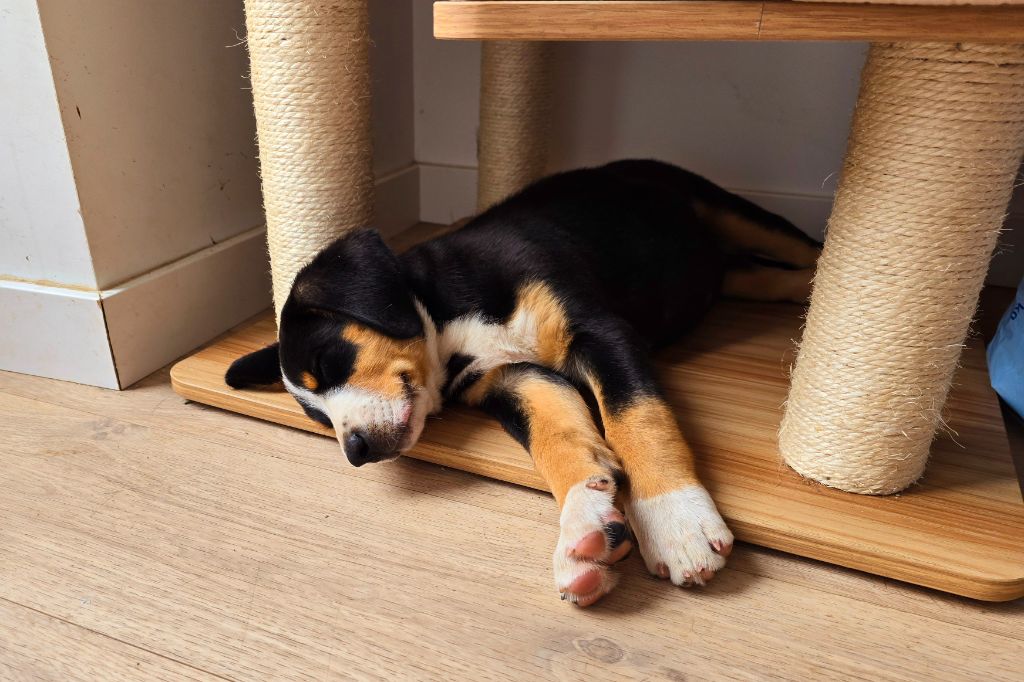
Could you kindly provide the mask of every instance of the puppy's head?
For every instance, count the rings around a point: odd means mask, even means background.
[[[281,314],[278,343],[235,361],[227,372],[226,383],[235,388],[281,381],[312,419],[334,429],[348,460],[355,465],[393,459],[413,446],[421,433],[426,416],[439,402],[423,320],[405,283],[396,257],[373,230],[356,231],[329,246],[298,274]]]

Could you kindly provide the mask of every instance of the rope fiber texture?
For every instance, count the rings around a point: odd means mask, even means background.
[[[551,115],[552,81],[550,66],[551,44],[542,42],[485,41],[482,46],[481,67],[480,120],[478,150],[478,209],[482,211],[543,176],[546,170],[549,128]]]
[[[319,250],[350,229],[367,226],[372,219],[373,191],[368,22],[366,0],[246,0],[246,19],[272,277],[275,308],[278,318],[296,274]]]
[[[933,435],[942,421],[942,410],[1004,217],[1024,147],[1024,45],[899,43],[872,45],[864,70],[844,167],[817,272],[812,298],[779,437],[780,450],[786,462],[800,474],[831,486],[858,493],[887,494],[902,490],[923,475]]]

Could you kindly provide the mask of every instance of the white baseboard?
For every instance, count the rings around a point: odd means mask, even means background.
[[[271,289],[264,227],[260,226],[100,293],[109,339],[121,388],[128,386],[233,326],[271,305]]]
[[[125,388],[233,326],[272,305],[265,228],[260,226],[103,291],[83,291],[0,279],[0,369],[15,371],[111,388]],[[376,184],[375,226],[385,235],[394,234],[419,222],[420,168],[413,164],[379,178]]]
[[[271,299],[264,227],[258,227],[103,292],[87,291],[0,279],[0,369],[20,372],[111,388],[126,387],[270,305]],[[476,197],[476,168],[422,164],[414,164],[383,177],[377,182],[376,225],[387,236],[421,221],[449,224],[474,213]],[[831,207],[831,197],[734,190],[765,207],[788,218],[811,235],[820,238]],[[1024,275],[1024,257],[1012,247],[1014,236],[1024,230],[1024,214],[1012,213],[1005,233],[991,268],[989,283],[1014,287]]]
[[[0,283],[0,369],[110,388],[118,388],[117,374],[108,343],[99,293],[2,279]]]
[[[426,222],[449,224],[476,212],[477,168],[420,163],[420,220]],[[816,238],[821,238],[831,206],[831,196],[787,194],[733,189],[739,194],[789,219]]]
[[[265,228],[261,226],[148,273],[101,294],[109,337],[120,385],[126,387],[249,317],[270,306],[272,302]],[[414,164],[378,178],[376,183],[375,226],[385,235],[395,234],[419,221],[419,168]]]

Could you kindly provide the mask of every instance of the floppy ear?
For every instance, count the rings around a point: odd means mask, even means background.
[[[264,348],[239,358],[232,363],[225,374],[225,382],[231,387],[237,389],[244,388],[255,385],[263,386],[273,384],[282,380],[279,358],[279,344],[276,342]]]
[[[389,336],[397,338],[409,338],[423,334],[422,320],[416,310],[398,259],[383,241],[376,230],[358,230],[341,238],[326,248],[296,276],[288,302],[301,309],[315,309],[347,316]]]

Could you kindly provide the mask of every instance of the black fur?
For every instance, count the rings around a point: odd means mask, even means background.
[[[473,357],[459,353],[453,353],[447,362],[446,370],[446,378],[441,390],[442,395],[447,398],[454,397],[467,385],[468,377],[464,377],[459,381],[459,385],[454,385],[454,383],[459,376],[474,359]],[[478,379],[479,375],[475,378]]]
[[[333,428],[333,424],[328,416],[320,410],[301,401],[298,401],[307,416],[314,421],[328,428]]]
[[[604,529],[605,533],[608,538],[609,545],[609,549],[614,549],[620,546],[624,541],[630,537],[627,527],[622,522],[612,522],[605,524]]]
[[[322,392],[345,383],[353,372],[357,351],[356,347],[340,336],[349,318],[320,308],[304,308],[291,296],[283,309],[279,334],[281,349],[281,367],[288,380],[297,385],[302,385],[301,377],[303,372],[310,372],[317,381],[317,391]]]
[[[275,343],[262,349],[241,357],[234,361],[226,372],[225,381],[229,386],[236,389],[255,385],[260,386],[270,385],[281,381],[281,372],[279,360],[279,344]]]
[[[314,311],[351,318],[391,337],[402,339],[415,337],[423,333],[422,321],[416,311],[397,258],[374,230],[359,230],[336,241],[325,249],[297,275],[287,304],[288,312]],[[285,315],[282,311],[282,328]]]
[[[711,230],[697,219],[689,186],[698,184],[698,176],[666,164],[648,161],[611,164],[601,168],[573,171],[546,178],[477,217],[461,230],[420,245],[400,257],[410,287],[439,325],[474,311],[499,322],[512,314],[520,285],[532,280],[545,282],[564,300],[572,317],[583,321],[597,315],[625,319],[647,343],[657,345],[671,341],[696,323],[718,295],[727,260]]]
[[[542,282],[560,299],[569,320],[573,339],[566,367],[555,368],[589,397],[587,376],[598,375],[607,409],[621,410],[639,397],[656,395],[659,391],[648,358],[650,349],[673,341],[697,324],[719,295],[726,269],[764,263],[764,255],[728,248],[700,208],[740,215],[764,229],[783,232],[797,242],[818,245],[792,224],[688,171],[657,161],[630,161],[554,175],[538,182],[481,214],[461,229],[422,244],[397,258],[373,231],[358,231],[332,244],[299,274],[281,318],[281,363],[291,382],[303,371],[313,371],[322,391],[347,379],[357,349],[338,338],[345,323],[354,319],[395,338],[409,338],[424,333],[412,299],[418,298],[441,333],[451,320],[474,313],[494,322],[506,321],[514,310],[518,292],[527,282]],[[482,405],[528,448],[529,424],[515,395],[493,394]],[[450,382],[471,360],[457,354],[448,360],[447,378]],[[447,398],[456,398],[477,379],[478,374],[446,387]],[[242,384],[251,373],[238,372],[228,375]]]
[[[523,409],[519,398],[515,393],[502,391],[488,394],[480,404],[480,408],[499,422],[506,431],[529,452],[530,446],[530,430],[529,418]]]

